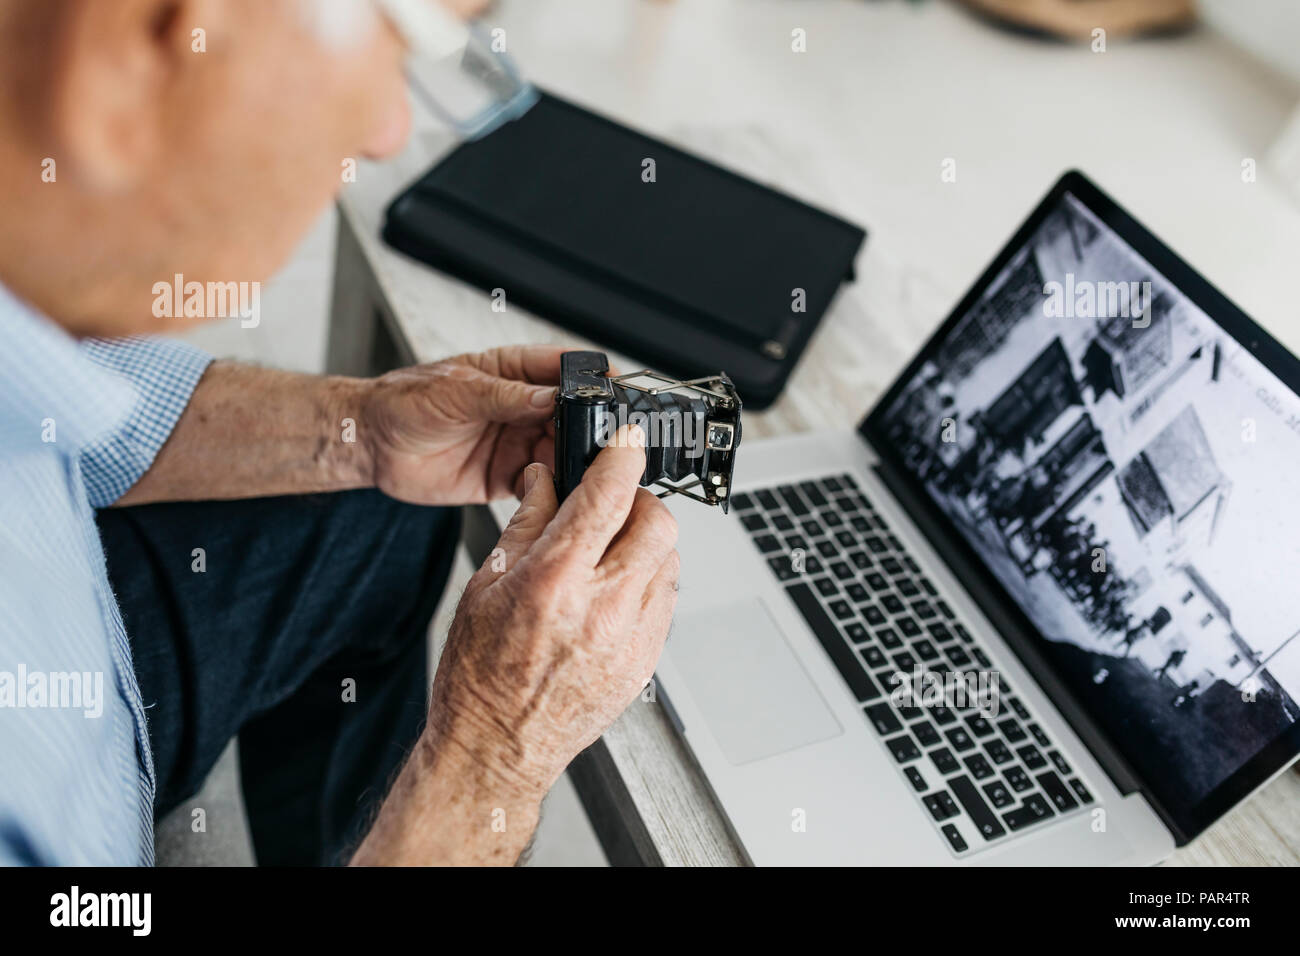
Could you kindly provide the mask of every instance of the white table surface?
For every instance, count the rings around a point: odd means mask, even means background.
[[[1293,287],[1300,262],[1300,204],[1264,159],[1300,98],[1300,92],[1208,31],[1136,44],[1112,42],[1106,53],[1003,34],[938,0],[508,0],[486,16],[534,80],[557,93],[785,189],[866,226],[870,235],[858,263],[858,282],[841,293],[774,409],[746,417],[746,437],[851,424],[859,419],[1064,169],[1082,169],[1293,351],[1300,351],[1300,307]],[[419,114],[415,132],[402,156],[383,165],[364,163],[340,200],[340,253],[335,321],[373,299],[402,358],[423,360],[513,342],[584,342],[515,308],[493,313],[487,295],[390,251],[378,239],[386,202],[433,163],[446,138]],[[605,737],[605,767],[626,788],[625,801],[663,863],[736,862],[740,857],[694,768],[656,707],[633,707]],[[1180,863],[1300,862],[1300,775],[1285,775],[1174,859]],[[330,353],[334,366],[360,371],[356,332],[335,330]],[[806,30],[807,53],[791,52],[791,30]],[[1257,160],[1258,180],[1242,182],[1242,161]],[[956,160],[957,182],[941,181],[946,159]],[[633,358],[613,356],[624,368],[641,367]]]

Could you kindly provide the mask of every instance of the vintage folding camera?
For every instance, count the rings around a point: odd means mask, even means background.
[[[561,501],[575,488],[601,448],[615,440],[618,430],[626,424],[638,424],[646,436],[646,468],[639,484],[660,489],[659,498],[675,493],[728,510],[736,452],[741,436],[741,400],[731,380],[724,374],[681,381],[647,370],[611,377],[605,353],[577,350],[561,355],[562,371],[556,409],[556,485]]]

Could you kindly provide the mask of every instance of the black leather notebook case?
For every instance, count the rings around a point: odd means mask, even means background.
[[[545,93],[533,110],[480,141],[460,145],[389,206],[383,237],[395,248],[485,289],[504,288],[507,300],[666,373],[687,377],[725,371],[731,376],[748,408],[761,408],[773,403],[841,283],[853,277],[853,261],[867,234],[855,225]],[[654,160],[654,182],[645,182],[646,160]],[[803,290],[803,311],[799,311],[796,290]]]

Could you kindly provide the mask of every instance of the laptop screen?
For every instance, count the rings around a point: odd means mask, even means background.
[[[1044,657],[1139,775],[1158,784],[1168,804],[1192,808],[1300,719],[1300,512],[1300,398],[1073,193],[1062,190],[1023,243],[930,345],[869,421],[874,435],[955,527],[1037,631]]]

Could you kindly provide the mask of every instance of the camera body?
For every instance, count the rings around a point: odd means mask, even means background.
[[[614,441],[620,427],[636,423],[646,435],[646,468],[639,484],[659,487],[661,497],[676,493],[728,510],[736,452],[741,438],[741,400],[726,373],[682,382],[647,370],[610,378],[607,356],[595,351],[572,351],[561,355],[561,381],[556,404],[555,472],[558,497],[562,500],[580,483],[583,474],[602,448]]]

